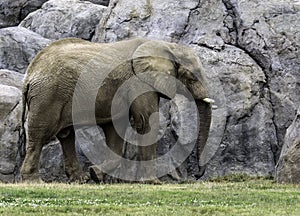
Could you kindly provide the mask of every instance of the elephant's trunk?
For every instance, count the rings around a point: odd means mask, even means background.
[[[211,104],[202,100],[196,100],[196,104],[198,109],[199,117],[199,129],[197,143],[197,150],[199,166],[199,174],[195,177],[199,178],[204,174],[206,166],[206,161],[205,154],[201,155],[203,152],[205,146],[208,139],[211,122],[211,115],[212,111]]]

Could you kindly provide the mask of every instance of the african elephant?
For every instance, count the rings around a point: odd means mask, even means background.
[[[134,126],[138,134],[146,134],[151,130],[149,122],[151,115],[158,111],[158,105],[160,97],[171,98],[175,96],[174,87],[174,82],[168,82],[168,76],[178,79],[185,85],[186,89],[176,89],[184,95],[188,90],[196,102],[199,113],[198,153],[199,157],[207,141],[211,120],[211,104],[213,100],[209,98],[207,87],[203,77],[204,73],[197,56],[190,48],[178,44],[161,41],[138,38],[112,43],[93,43],[80,39],[70,38],[56,41],[45,48],[35,57],[27,69],[23,91],[23,126],[27,117],[28,128],[26,140],[26,155],[21,170],[22,180],[38,180],[38,165],[42,147],[56,136],[61,144],[64,158],[65,172],[71,181],[84,181],[88,179],[87,175],[81,170],[75,151],[75,138],[74,125],[89,125],[94,121],[103,128],[107,144],[117,155],[122,155],[122,150],[126,125],[124,125],[124,130],[117,132],[112,121],[114,119],[121,120],[127,113],[121,108],[131,100],[129,114],[134,120]],[[74,95],[77,89],[85,89],[83,98],[87,97],[88,92],[98,87],[95,95],[94,108],[94,119],[90,120],[86,114],[88,110],[82,104],[74,112]],[[126,80],[143,73],[148,73],[148,78],[140,81],[137,86],[129,87],[117,104],[117,112],[116,116],[111,116],[112,101],[117,90]],[[156,157],[156,143],[151,145],[139,147],[139,160],[150,160]],[[134,98],[134,93],[146,87],[152,90]],[[87,80],[79,82],[83,74],[87,76]],[[94,86],[93,82],[101,81]],[[156,179],[156,176],[151,176],[151,179]],[[74,123],[74,115],[77,119]],[[203,174],[203,168],[199,175]]]

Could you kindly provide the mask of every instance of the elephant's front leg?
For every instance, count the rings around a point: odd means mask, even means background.
[[[158,135],[159,125],[159,116],[158,112],[159,98],[156,92],[148,92],[136,98],[132,104],[130,109],[132,115],[134,119],[134,126],[139,134],[137,142],[138,146],[138,160],[141,161],[137,174],[137,178],[141,181],[147,183],[152,183],[156,184],[160,183],[156,176],[156,169],[157,169],[155,161],[156,157],[156,140]]]

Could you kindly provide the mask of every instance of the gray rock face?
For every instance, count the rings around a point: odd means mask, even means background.
[[[8,0],[2,0],[0,6],[0,28],[6,27],[13,26],[17,25],[21,20],[20,21],[20,16],[22,12],[22,5],[24,5],[26,1],[27,0],[18,0],[14,1]]]
[[[52,39],[56,39],[68,37],[77,37],[89,40],[94,34],[95,30],[95,26],[99,23],[103,13],[106,9],[106,7],[90,3],[91,2],[76,0],[68,0],[64,1],[60,0],[50,0],[42,6],[42,8],[32,13],[28,16],[21,22],[20,26],[27,28],[41,35],[46,38]]]
[[[196,7],[199,2],[194,0],[188,1],[165,1],[163,2],[156,0],[151,1],[147,0],[135,1],[113,0],[110,4],[107,15],[103,18],[101,23],[98,27],[94,40],[97,41],[103,41],[107,42],[114,41],[136,36],[146,36],[152,38],[171,40],[180,36],[183,31],[188,20],[190,9]]]
[[[300,55],[299,51],[300,37],[298,29],[300,8],[299,4],[293,0],[279,1],[275,0],[259,1],[255,0],[247,1],[242,0],[204,1],[193,0],[181,1],[168,0],[164,1],[152,0],[129,1],[121,0],[112,0],[108,8],[99,5],[108,5],[107,0],[92,0],[88,1],[72,0],[65,1],[52,0],[45,3],[42,8],[27,16],[21,25],[37,33],[19,27],[0,29],[0,68],[8,69],[24,73],[29,62],[40,49],[51,41],[41,36],[53,39],[72,36],[100,42],[111,42],[138,36],[180,43],[190,46],[197,52],[207,73],[207,80],[211,97],[216,100],[217,109],[213,110],[213,120],[208,143],[202,158],[207,165],[207,170],[202,179],[238,172],[264,176],[273,175],[283,144],[284,146],[277,166],[276,177],[279,182],[297,182],[300,164],[299,159],[299,114],[295,114],[300,104]],[[21,115],[19,106],[12,108],[20,94],[18,77],[15,73],[2,71],[0,77],[1,90],[0,111],[1,120],[0,131],[0,162],[1,166],[0,177],[3,181],[13,181],[18,168],[17,155],[17,119]],[[161,123],[167,125],[158,146],[158,155],[165,155],[180,137],[180,120],[177,114],[184,110],[189,117],[185,120],[193,127],[193,112],[183,96],[177,95],[178,106],[165,102],[161,103]],[[0,7],[0,27],[16,25],[31,11],[41,7],[45,0],[15,1],[4,0]],[[40,172],[45,180],[64,180],[62,156],[58,142],[45,146],[40,167]],[[168,181],[175,180],[194,179],[198,171],[198,159],[195,148],[189,157],[173,172],[164,177]],[[96,143],[104,142],[103,137],[96,137],[93,128],[80,131],[81,136]],[[90,143],[77,144],[78,154],[85,170],[89,163],[84,154]],[[126,158],[136,158],[136,149],[128,146],[124,149]],[[166,165],[173,165],[175,161],[166,161]],[[181,130],[188,132],[190,128],[186,127]]]
[[[64,166],[62,150],[61,146],[58,140],[51,142],[45,146],[44,146],[41,154],[41,158],[39,166],[39,173],[43,181],[48,182],[54,182],[52,181],[59,182],[66,182],[68,179],[66,175],[64,170]]]
[[[299,167],[300,161],[300,110],[298,110],[294,120],[290,126],[287,130],[287,132],[285,136],[285,140],[280,157],[279,161],[276,168],[276,178],[277,182],[290,183],[300,183],[300,165]]]
[[[166,1],[162,2],[142,0],[137,3],[132,1],[116,0],[110,3],[107,14],[97,28],[93,41],[108,42],[121,40],[129,37],[140,36],[159,39],[187,44],[197,50],[205,68],[212,97],[217,101],[218,109],[214,110],[211,136],[208,141],[207,154],[209,161],[207,171],[203,178],[237,172],[244,172],[254,175],[273,175],[275,166],[283,141],[283,136],[287,127],[291,123],[296,109],[299,105],[299,54],[299,35],[295,27],[299,21],[299,6],[293,1],[280,2],[271,0],[266,2],[248,1],[186,1],[182,2]]]
[[[23,18],[24,18],[31,12],[41,7],[42,4],[48,0],[2,0],[0,6],[0,28],[15,26],[19,24]]]
[[[108,6],[110,1],[108,0],[86,0],[93,3],[94,4],[100,4],[98,5]]]
[[[18,151],[19,132],[21,113],[21,107],[20,103],[21,93],[20,86],[21,88],[23,76],[15,72],[10,71],[6,70],[0,70],[0,181],[7,182],[11,182],[15,180],[15,176],[18,171],[17,163]]]
[[[210,159],[204,178],[215,176],[220,176],[236,172],[244,172],[253,175],[273,175],[275,163],[272,148],[276,140],[275,128],[272,119],[272,111],[268,90],[264,86],[266,82],[266,78],[261,68],[245,53],[241,50],[233,46],[225,45],[222,51],[214,51],[203,47],[197,48],[207,73],[207,77],[210,88],[211,95],[213,95],[219,108],[213,111],[213,118],[211,135],[208,141],[207,151]]]
[[[21,27],[10,27],[8,28],[0,29],[0,69],[7,69],[15,71],[22,73],[25,73],[25,71],[30,62],[37,53],[39,51],[49,43],[50,43],[50,40],[46,39],[35,33],[31,31]]]
[[[229,17],[227,26],[236,26],[231,30],[231,40],[238,46],[245,50],[258,64],[265,72],[267,79],[267,86],[270,92],[270,100],[272,104],[274,125],[276,129],[277,147],[275,154],[277,161],[284,139],[284,135],[288,126],[290,125],[300,104],[300,92],[299,87],[300,73],[300,62],[298,61],[300,54],[299,48],[300,44],[300,35],[296,27],[300,21],[300,5],[293,1],[281,1],[269,0],[264,2],[248,1],[224,1]]]
[[[22,81],[24,77],[24,75],[17,72],[12,71],[4,69],[0,69],[0,82],[2,85],[11,86],[19,89],[20,90],[22,89],[23,83]]]
[[[28,0],[22,5],[21,18],[20,16],[21,20],[20,21],[24,19],[28,14],[40,8],[41,8],[41,7],[44,3],[48,1],[49,0]]]

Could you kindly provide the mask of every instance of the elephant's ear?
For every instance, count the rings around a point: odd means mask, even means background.
[[[132,57],[132,66],[134,73],[138,76],[140,80],[146,83],[152,87],[156,91],[161,93],[169,98],[175,97],[176,91],[176,83],[177,67],[174,61],[174,58],[168,47],[164,42],[158,41],[149,41],[139,46],[135,52]]]

